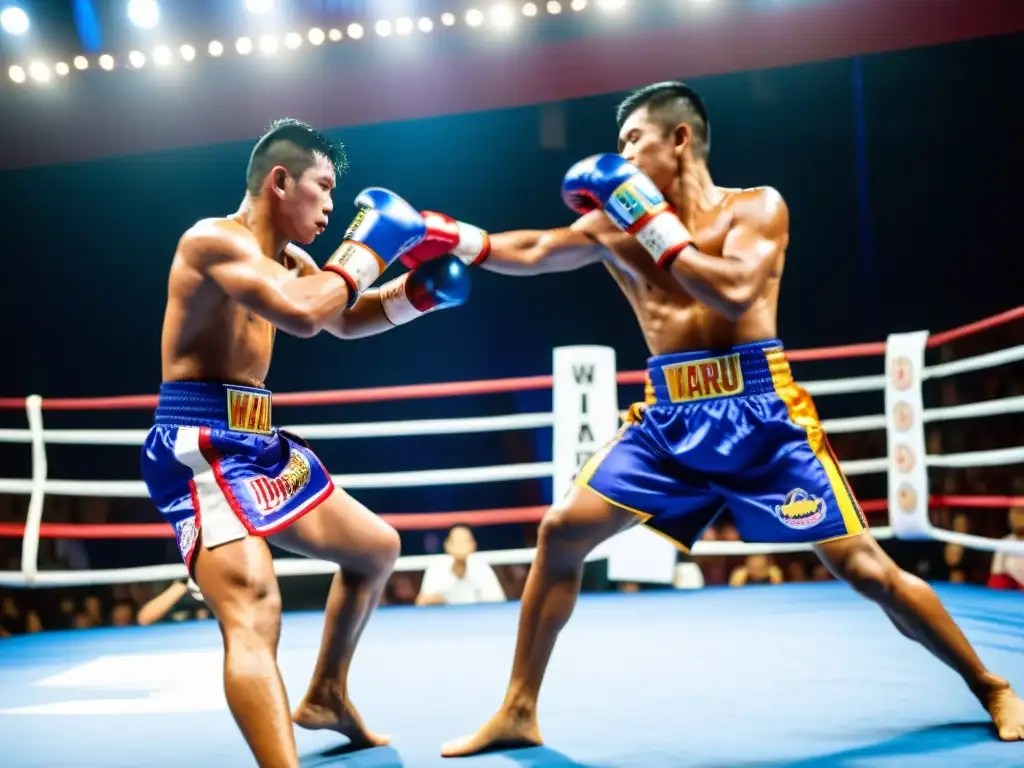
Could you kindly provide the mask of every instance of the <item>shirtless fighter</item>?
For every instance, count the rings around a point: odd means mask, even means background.
[[[336,175],[344,170],[344,150],[300,121],[286,120],[276,122],[254,147],[247,172],[247,192],[239,211],[226,217],[201,220],[182,235],[171,265],[162,339],[162,382],[154,423],[144,444],[140,468],[151,498],[174,530],[180,553],[220,625],[225,648],[224,683],[228,705],[260,767],[288,768],[299,764],[286,693],[276,662],[282,606],[267,540],[287,550],[339,564],[328,598],[322,643],[310,686],[293,719],[300,727],[338,731],[358,747],[387,744],[389,738],[372,733],[363,724],[348,695],[347,674],[359,637],[379,599],[400,549],[398,533],[337,486],[304,441],[271,425],[271,393],[264,388],[277,329],[305,339],[325,330],[342,339],[381,333],[430,311],[464,303],[469,291],[468,269],[454,257],[427,264],[370,291],[370,286],[391,262],[423,237],[425,229],[419,214],[402,199],[383,189],[366,189],[355,199],[359,210],[342,243],[321,270],[291,240],[309,244],[327,227]]]
[[[828,444],[810,396],[794,382],[777,330],[777,303],[789,235],[788,208],[780,193],[771,188],[731,189],[715,186],[708,170],[709,124],[701,99],[682,82],[648,85],[629,96],[618,109],[619,152],[584,159],[567,171],[562,188],[563,200],[582,216],[569,228],[546,231],[517,231],[491,235],[438,213],[423,213],[429,234],[402,259],[415,265],[448,251],[494,272],[520,276],[565,271],[602,261],[634,310],[650,350],[645,401],[632,406],[619,433],[580,469],[572,490],[547,513],[541,524],[538,548],[523,595],[517,645],[509,687],[499,711],[474,734],[444,744],[442,755],[468,755],[497,744],[540,744],[536,700],[558,634],[572,612],[579,591],[584,558],[599,542],[640,521],[689,548],[724,506],[728,506],[744,539],[755,542],[810,542],[832,572],[882,608],[900,632],[918,642],[959,673],[990,714],[1002,740],[1024,739],[1024,704],[1005,681],[988,671],[926,582],[899,569],[876,542]]]

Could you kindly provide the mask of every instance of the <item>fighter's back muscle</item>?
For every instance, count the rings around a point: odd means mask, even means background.
[[[231,219],[204,219],[183,234],[171,265],[162,341],[162,365],[164,380],[221,380],[261,386],[269,367],[274,335],[273,325],[254,314],[227,295],[206,272],[210,264],[231,256],[231,252],[242,244],[247,248],[258,247],[250,231]]]
[[[580,219],[575,226],[606,248],[605,265],[633,308],[652,353],[657,354],[698,347],[704,348],[744,342],[746,335],[761,336],[757,330],[749,331],[745,326],[774,327],[779,287],[784,261],[784,252],[780,257],[773,277],[766,286],[763,294],[739,321],[731,321],[691,296],[673,276],[657,266],[637,239],[620,231],[602,211],[594,211]],[[695,245],[703,254],[721,257],[727,235],[734,225],[751,214],[753,208],[765,204],[765,197],[777,193],[767,187],[738,190],[724,190],[725,196],[718,205],[697,215],[688,224],[694,236]]]

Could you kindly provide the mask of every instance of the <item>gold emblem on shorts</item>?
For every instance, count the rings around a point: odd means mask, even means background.
[[[704,359],[663,366],[662,370],[667,386],[671,403],[690,402],[704,399],[739,395],[744,389],[744,385],[739,354],[734,354],[721,357]]]
[[[256,477],[248,479],[245,483],[259,511],[265,515],[280,508],[307,485],[311,476],[311,467],[308,459],[302,451],[293,448],[286,466],[277,477]]]
[[[228,428],[233,431],[246,432],[260,434],[271,434],[271,396],[269,392],[230,388],[229,386],[227,393]]]
[[[782,505],[777,505],[774,509],[775,517],[786,526],[798,530],[816,526],[826,518],[826,506],[824,500],[798,488],[790,491],[786,496]]]

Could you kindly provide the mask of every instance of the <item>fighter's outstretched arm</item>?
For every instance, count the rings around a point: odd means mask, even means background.
[[[251,311],[265,318],[286,333],[300,337],[310,337],[317,334],[328,320],[344,309],[350,298],[350,289],[345,279],[333,272],[318,272],[297,278],[291,277],[285,267],[265,257],[255,242],[231,225],[218,222],[201,222],[187,232],[180,240],[176,257],[184,260],[199,272],[215,281],[226,293]]]
[[[490,234],[490,254],[478,265],[483,269],[502,274],[517,276],[525,276],[572,271],[601,260],[606,250],[585,232],[582,225],[578,222],[571,227],[547,230],[521,230]]]
[[[458,221],[444,214],[424,210],[423,215],[427,230],[425,239],[403,256],[403,261],[410,265],[425,263],[443,254],[452,254],[465,263],[501,274],[522,276],[571,271],[600,261],[607,251],[594,238],[595,227],[608,227],[608,223],[601,218],[585,215],[569,227],[546,230],[519,230],[490,234],[470,224]]]
[[[744,193],[748,198],[737,202],[736,219],[724,241],[722,257],[706,255],[692,244],[680,250],[667,266],[668,270],[691,295],[734,321],[742,316],[762,293],[764,286],[776,267],[777,257],[788,245],[789,219],[787,207],[781,195],[775,190],[767,188]]]

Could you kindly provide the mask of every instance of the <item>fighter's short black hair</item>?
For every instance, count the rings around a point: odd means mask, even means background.
[[[338,176],[342,175],[347,167],[347,158],[344,146],[340,142],[334,141],[305,123],[293,118],[283,118],[274,121],[255,146],[249,160],[246,177],[247,191],[253,195],[257,195],[267,174],[276,166],[283,166],[295,179],[316,162],[316,155],[322,155],[329,160]]]
[[[617,106],[616,117],[617,123],[620,130],[627,118],[639,109],[646,107],[651,117],[660,122],[666,131],[673,129],[681,123],[689,124],[693,133],[693,154],[700,159],[706,159],[710,151],[710,124],[706,108],[701,98],[691,87],[680,81],[663,81],[644,86],[633,91]]]

